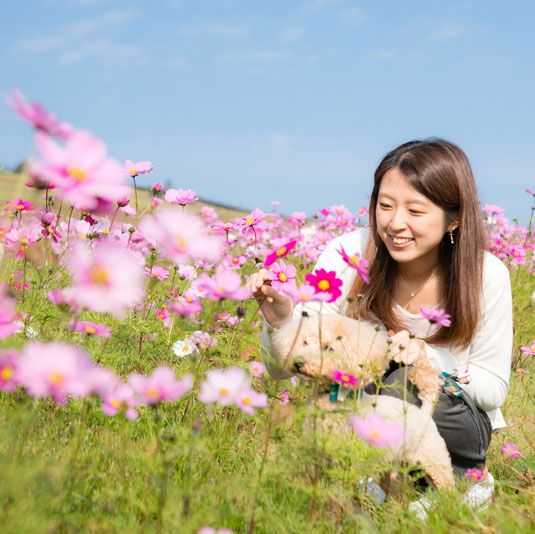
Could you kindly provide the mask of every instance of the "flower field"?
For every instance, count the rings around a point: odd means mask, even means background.
[[[1,279],[0,312],[0,532],[251,532],[532,532],[534,496],[533,415],[535,333],[532,220],[525,226],[509,221],[499,206],[483,206],[488,228],[488,249],[509,267],[513,289],[515,340],[510,389],[503,411],[509,427],[493,435],[488,466],[497,482],[492,506],[476,512],[461,503],[462,494],[482,473],[472,472],[458,483],[459,491],[440,494],[426,524],[409,515],[406,505],[417,498],[419,490],[409,476],[383,506],[377,506],[360,483],[364,475],[378,477],[391,469],[382,449],[402,434],[381,421],[351,417],[352,439],[320,439],[303,420],[322,416],[308,399],[315,386],[296,380],[274,380],[266,373],[260,339],[263,324],[257,304],[244,284],[251,273],[263,266],[269,269],[272,286],[300,302],[338,299],[340,281],[313,266],[329,239],[367,224],[367,208],[353,212],[344,206],[331,206],[307,217],[302,211],[282,217],[273,201],[271,213],[255,209],[246,215],[221,214],[208,205],[196,210],[197,194],[191,189],[166,189],[156,180],[150,193],[138,191],[136,178],[158,172],[149,161],[120,163],[108,154],[105,143],[88,132],[71,127],[15,92],[8,104],[35,129],[35,155],[27,168],[26,186],[14,187],[0,214]],[[342,250],[344,261],[366,281],[367,263],[350,250]],[[359,379],[342,371],[332,379],[351,387]],[[447,316],[430,315],[429,321],[448,321]]]

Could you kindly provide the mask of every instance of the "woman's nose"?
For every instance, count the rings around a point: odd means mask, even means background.
[[[392,217],[390,221],[390,226],[391,228],[396,230],[398,229],[402,229],[406,227],[406,220],[404,211],[400,209],[396,209],[392,214]]]

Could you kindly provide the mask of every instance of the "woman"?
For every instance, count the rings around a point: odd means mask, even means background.
[[[321,254],[315,268],[335,271],[343,283],[343,295],[333,303],[322,304],[322,313],[340,313],[369,320],[379,320],[391,332],[392,352],[395,361],[409,366],[422,349],[438,371],[452,374],[459,381],[457,394],[444,389],[433,418],[450,452],[455,473],[462,474],[472,467],[482,470],[484,478],[470,489],[466,500],[474,506],[489,501],[493,490],[493,478],[484,465],[492,431],[506,426],[500,411],[508,389],[512,348],[512,305],[509,272],[501,261],[484,250],[485,234],[475,185],[470,165],[464,152],[454,144],[440,139],[407,142],[388,153],[376,169],[370,204],[370,230],[361,229],[335,238]],[[270,287],[265,269],[250,277],[249,287],[260,303],[267,323],[265,330],[279,327],[293,317],[298,317],[303,309]],[[361,253],[369,262],[370,285],[349,270],[338,251],[343,247],[348,254]],[[383,378],[385,384],[398,386],[381,389],[378,393],[401,396],[406,369],[394,364]],[[420,314],[420,306],[443,309],[451,315],[451,327],[431,325]],[[306,305],[307,311],[319,311],[319,304]],[[409,401],[417,403],[417,396],[409,390]],[[269,349],[269,336],[265,333],[263,342]]]

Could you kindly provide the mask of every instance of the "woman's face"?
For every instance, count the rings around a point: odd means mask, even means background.
[[[410,186],[398,169],[394,168],[386,172],[381,182],[376,210],[376,221],[378,233],[388,250],[391,256],[396,262],[420,264],[434,267],[438,259],[439,246],[445,234],[450,228],[446,228],[446,219],[444,210],[429,199]],[[456,225],[451,225],[452,230]]]

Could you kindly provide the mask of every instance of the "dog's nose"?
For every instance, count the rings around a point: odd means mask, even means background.
[[[304,361],[302,360],[294,360],[292,363],[292,365],[295,370],[295,371],[299,373],[301,369],[304,365]]]

